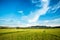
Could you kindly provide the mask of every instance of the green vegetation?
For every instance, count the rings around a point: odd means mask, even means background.
[[[0,40],[60,40],[60,28],[56,28],[54,29],[0,29]]]

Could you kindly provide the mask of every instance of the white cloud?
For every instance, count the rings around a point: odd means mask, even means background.
[[[38,25],[43,26],[52,26],[52,27],[56,26],[60,26],[60,18],[52,20],[47,20],[41,21],[41,20],[36,22],[30,23],[24,23],[24,21],[22,21],[14,19],[10,19],[10,21],[6,21],[8,19],[3,20],[6,22],[4,22],[3,26],[16,27],[23,27],[34,26]],[[27,21],[26,19],[25,21]],[[11,20],[12,20],[12,21],[11,22]]]
[[[60,26],[60,18],[57,19],[52,20],[48,20],[40,21],[39,22],[40,25],[48,26],[52,26],[52,27],[56,26]]]
[[[45,2],[48,0],[41,0]]]
[[[49,6],[49,1],[47,0],[45,1],[41,0],[42,8],[35,11],[36,12],[32,12],[27,16],[22,16],[19,23],[18,20],[14,20],[11,22],[10,20],[9,23],[10,25],[14,24],[13,25],[15,24],[15,27],[17,25],[18,27],[20,23],[21,25],[19,26],[28,26],[37,25],[38,23],[37,22],[40,16],[46,14],[47,10],[49,9],[48,4]],[[23,11],[18,11],[18,13],[23,13]],[[36,2],[40,2],[40,0],[38,1],[33,1]],[[37,3],[37,5],[38,5],[38,4]],[[39,4],[39,6],[40,6],[40,5]]]
[[[36,3],[40,1],[41,0],[32,0],[32,3]]]
[[[44,4],[42,5],[43,7],[42,8],[35,11],[36,12],[31,12],[27,17],[29,18],[29,22],[34,22],[38,21],[39,17],[42,15],[46,14],[47,10],[48,12],[49,6],[48,8],[49,2],[48,0],[45,1],[41,0],[41,4]],[[38,5],[38,4],[37,3],[37,5]]]
[[[3,25],[1,26],[6,26],[15,27],[20,26],[21,23],[20,20],[17,19],[10,15],[12,17],[2,18],[0,20],[0,26]]]
[[[57,4],[51,7],[50,6],[49,12],[55,13],[60,7],[60,0]]]
[[[23,13],[23,11],[18,11],[19,13]]]
[[[34,12],[30,11],[32,12],[27,16],[23,16],[21,17],[21,21],[22,25],[27,26],[39,25],[39,23],[37,22],[40,16],[46,14],[47,10],[48,12],[49,6],[48,8],[49,2],[48,0],[45,1],[41,0],[43,7],[42,8],[37,10]],[[38,5],[38,4],[37,3],[37,5]]]

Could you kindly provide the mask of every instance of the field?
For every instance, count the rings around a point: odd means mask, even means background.
[[[0,29],[0,40],[60,40],[60,28],[56,28],[54,29]]]

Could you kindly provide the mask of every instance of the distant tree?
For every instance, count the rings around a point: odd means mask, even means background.
[[[16,29],[20,29],[20,27],[16,27]]]

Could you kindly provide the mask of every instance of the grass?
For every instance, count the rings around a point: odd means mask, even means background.
[[[60,40],[60,28],[56,29],[0,29],[0,40]]]

